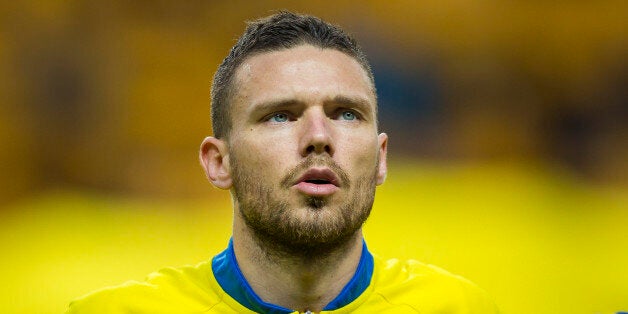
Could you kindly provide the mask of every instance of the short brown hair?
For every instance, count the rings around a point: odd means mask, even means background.
[[[281,11],[276,14],[249,22],[245,32],[231,49],[228,55],[219,66],[214,76],[211,92],[211,116],[213,133],[216,138],[224,138],[228,136],[232,126],[229,103],[235,91],[234,76],[237,69],[245,59],[257,53],[267,52],[288,49],[305,43],[316,47],[333,49],[343,52],[352,57],[362,66],[370,79],[373,90],[375,90],[374,78],[369,64],[365,55],[353,37],[349,35],[338,27],[313,16],[296,14],[288,11]]]

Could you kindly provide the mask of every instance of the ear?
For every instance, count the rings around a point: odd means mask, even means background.
[[[228,148],[224,141],[213,137],[206,137],[203,141],[200,148],[199,157],[201,165],[203,168],[209,181],[215,186],[221,189],[230,189],[232,185],[232,180],[230,170]]]
[[[387,145],[388,137],[386,133],[381,133],[378,135],[379,157],[379,166],[377,176],[377,185],[383,184],[386,178],[387,174]]]

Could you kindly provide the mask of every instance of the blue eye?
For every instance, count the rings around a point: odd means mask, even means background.
[[[284,122],[288,121],[288,115],[284,113],[276,113],[271,116],[270,121],[275,122]]]
[[[342,119],[350,121],[352,120],[356,120],[357,118],[355,114],[351,111],[343,111],[341,115]]]

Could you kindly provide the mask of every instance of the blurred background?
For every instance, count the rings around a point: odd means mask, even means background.
[[[72,299],[101,287],[141,278],[158,268],[201,262],[225,248],[230,234],[231,210],[229,195],[207,183],[196,158],[200,142],[211,131],[209,91],[213,73],[250,20],[283,8],[316,15],[346,29],[361,41],[373,66],[379,95],[381,130],[390,134],[388,182],[379,188],[374,210],[365,232],[373,252],[386,257],[415,258],[465,276],[489,291],[504,313],[613,313],[628,309],[628,27],[628,1],[398,1],[331,1],[315,2],[275,1],[69,1],[3,2],[0,6],[0,248],[2,252],[0,313],[61,313]]]

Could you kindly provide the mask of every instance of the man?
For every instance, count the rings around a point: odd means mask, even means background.
[[[219,188],[231,190],[234,209],[233,236],[227,249],[208,261],[192,267],[170,268],[151,275],[145,282],[133,282],[117,287],[104,289],[72,303],[69,313],[206,313],[210,312],[227,313],[355,312],[426,313],[496,313],[495,307],[481,290],[466,280],[434,267],[414,261],[382,260],[370,254],[363,239],[361,228],[372,207],[376,186],[384,182],[386,175],[387,135],[377,130],[377,103],[373,76],[366,58],[353,39],[338,28],[313,17],[281,12],[272,16],[252,22],[216,72],[212,89],[212,117],[214,136],[206,138],[201,145],[200,159],[209,181]]]

